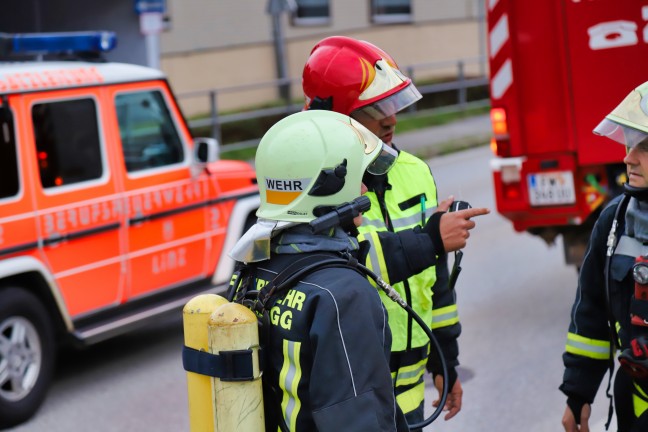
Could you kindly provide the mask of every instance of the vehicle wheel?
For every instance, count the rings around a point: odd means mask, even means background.
[[[35,414],[45,398],[54,371],[56,350],[51,321],[48,312],[37,297],[24,289],[15,287],[0,287],[0,428],[8,427],[24,422]]]

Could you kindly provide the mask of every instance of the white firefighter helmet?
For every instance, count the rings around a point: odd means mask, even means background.
[[[397,153],[358,122],[345,115],[330,111],[316,110],[301,112],[288,116],[271,127],[263,137],[257,150],[255,162],[261,201],[257,216],[269,220],[302,223],[310,222],[318,216],[318,209],[334,207],[360,197],[362,177],[365,171],[375,174],[385,174],[396,159]]]
[[[605,136],[630,148],[634,147],[648,138],[648,81],[635,88],[609,115],[592,131],[598,135]]]

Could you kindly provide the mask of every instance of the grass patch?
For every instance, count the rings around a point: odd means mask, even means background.
[[[240,160],[250,160],[254,159],[256,152],[256,146],[248,148],[225,151],[226,146],[221,148],[221,156],[220,154],[221,159]]]
[[[487,102],[488,98],[488,86],[481,86],[467,89],[466,100],[468,104],[463,110],[459,110],[457,92],[453,90],[426,94],[416,105],[417,112],[410,112],[405,110],[398,115],[397,135],[405,132],[453,122],[465,118],[488,113],[490,108]],[[259,140],[269,128],[287,115],[273,113],[273,114],[245,120],[232,121],[221,124],[221,159],[249,160],[254,158],[256,151],[255,141]],[[242,110],[224,112],[219,115],[224,116],[269,108],[273,108],[285,105],[285,101],[278,100]],[[431,156],[440,152],[446,153],[459,150],[474,145],[461,142],[448,143],[441,151],[439,145],[429,151]],[[192,135],[197,136],[211,136],[211,126],[192,128]],[[191,120],[204,119],[205,115],[192,116]],[[248,147],[244,142],[251,142]]]
[[[489,106],[465,109],[467,110],[460,112],[445,112],[423,111],[410,114],[406,113],[398,116],[397,132],[396,139],[400,133],[421,129],[433,126],[442,125],[473,116],[487,114],[490,108]],[[424,159],[433,157],[439,155],[447,154],[466,149],[488,144],[491,136],[468,136],[464,138],[422,148],[418,148],[414,153],[419,157]],[[254,159],[256,152],[256,146],[250,144],[250,147],[228,150],[228,145],[221,145],[221,159],[250,160]]]

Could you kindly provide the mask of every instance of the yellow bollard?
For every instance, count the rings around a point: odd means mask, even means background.
[[[214,294],[203,294],[195,297],[186,304],[183,311],[184,342],[187,347],[202,351],[209,352],[209,344],[208,325],[211,314],[220,306],[229,302],[224,297]],[[214,405],[212,401],[212,381],[211,377],[187,371],[190,428],[190,432],[214,432]]]
[[[265,426],[262,384],[259,366],[259,342],[257,318],[255,314],[245,306],[235,303],[228,303],[218,307],[212,315],[209,321],[209,334],[210,352],[216,354],[220,352],[252,349],[252,372],[254,379],[250,381],[223,381],[217,378],[213,379],[214,386],[215,412],[215,432],[247,431],[264,432]]]

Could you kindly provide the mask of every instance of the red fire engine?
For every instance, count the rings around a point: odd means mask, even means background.
[[[563,236],[566,262],[580,264],[592,225],[605,203],[620,191],[625,178],[623,147],[610,145],[607,139],[593,135],[592,130],[632,88],[648,80],[645,63],[648,59],[648,1],[580,0],[549,0],[540,2],[507,0],[487,0],[488,42],[493,132],[492,148],[496,156],[492,161],[497,210],[512,221],[515,230],[533,233],[552,243],[559,234]]]

